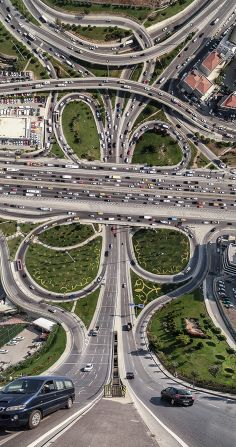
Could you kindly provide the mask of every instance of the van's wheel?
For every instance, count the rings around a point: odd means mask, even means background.
[[[31,429],[37,428],[41,421],[42,417],[42,415],[40,411],[39,410],[35,410],[30,414],[28,422],[28,428]]]
[[[170,402],[172,406],[175,404],[175,400],[172,398]]]
[[[65,408],[68,409],[72,408],[73,402],[72,398],[68,398],[66,403]]]

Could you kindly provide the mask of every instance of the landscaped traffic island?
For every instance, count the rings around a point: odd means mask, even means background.
[[[41,286],[50,291],[64,294],[80,290],[86,286],[95,279],[99,268],[102,242],[102,237],[97,237],[86,244],[77,248],[71,249],[65,249],[65,251],[58,251],[46,247],[37,243],[32,243],[27,250],[25,260],[28,271],[32,278]]]
[[[220,329],[215,327],[212,321],[209,317],[204,303],[201,290],[198,289],[193,292],[185,295],[164,306],[154,316],[151,320],[148,327],[148,333],[150,348],[155,351],[165,367],[180,378],[183,378],[202,387],[232,392],[236,393],[236,360],[235,351],[226,344],[225,338]]]
[[[160,275],[170,275],[175,274],[183,270],[186,266],[189,260],[190,247],[188,239],[182,232],[170,229],[141,229],[134,233],[132,240],[135,254],[137,261],[141,267],[150,272]]]
[[[138,141],[135,147],[134,153],[132,159],[132,163],[146,163],[150,165],[157,166],[169,166],[178,164],[182,159],[182,152],[177,142],[174,141],[171,136],[162,132],[158,133],[154,131],[148,131],[143,134]]]
[[[83,242],[93,235],[95,235],[94,230],[92,225],[82,225],[79,223],[73,223],[69,224],[58,225],[45,231],[38,236],[39,240],[47,245],[54,247],[63,247],[67,246],[67,247],[76,245]]]
[[[97,288],[96,290],[82,298],[80,298],[76,301],[76,305],[74,311],[74,312],[83,322],[87,328],[88,328],[93,317],[96,308],[99,295],[100,291],[100,288]],[[74,304],[74,301],[65,301],[63,302],[57,302],[56,305],[69,312],[71,312]],[[55,302],[51,302],[52,305],[55,305]]]
[[[100,160],[100,146],[97,128],[91,109],[88,105],[81,101],[72,101],[66,105],[62,115],[62,121],[63,131],[67,142],[71,148],[78,157],[89,160]]]

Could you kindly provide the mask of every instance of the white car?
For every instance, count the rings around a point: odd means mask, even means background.
[[[0,354],[5,354],[9,352],[7,349],[0,349]]]
[[[93,364],[90,363],[86,364],[86,365],[83,369],[84,372],[88,372],[92,371],[93,367]]]
[[[8,342],[7,345],[9,346],[13,346],[18,344],[18,341],[14,340],[12,340]]]
[[[24,339],[24,337],[22,336],[17,336],[13,338],[12,341],[20,341]]]

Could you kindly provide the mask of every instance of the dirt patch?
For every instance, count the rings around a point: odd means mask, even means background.
[[[192,319],[185,319],[186,329],[189,335],[196,337],[206,338],[204,337],[206,337],[204,332],[198,327],[198,323],[196,320]]]

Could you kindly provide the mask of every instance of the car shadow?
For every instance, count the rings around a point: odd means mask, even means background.
[[[156,397],[152,397],[150,400],[151,403],[156,406],[168,407],[172,407],[172,405],[166,400],[162,400],[160,396],[154,396]]]
[[[139,348],[139,349],[132,351],[129,353],[133,356],[146,356],[148,353],[149,355],[149,353],[148,349]]]

